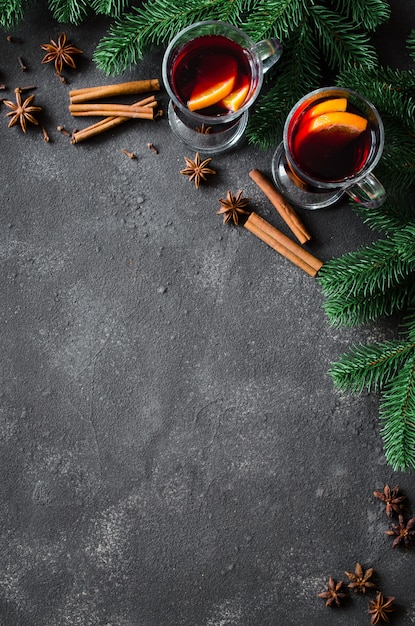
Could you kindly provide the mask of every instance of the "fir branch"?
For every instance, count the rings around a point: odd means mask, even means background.
[[[119,17],[129,6],[131,0],[92,0],[91,5],[96,14],[101,14],[106,15],[112,17]]]
[[[360,93],[373,103],[383,117],[384,115],[388,118],[398,120],[411,130],[415,132],[415,70],[402,71],[382,68],[377,70],[368,68],[354,68],[350,67],[342,70],[337,76],[336,85],[346,85],[350,88]]]
[[[322,287],[325,298],[343,298],[346,305],[347,298],[369,298],[393,289],[405,283],[409,275],[415,272],[415,226],[410,225],[400,230],[387,239],[381,239],[358,250],[346,254],[339,258],[335,258],[327,262],[319,272],[318,280]]]
[[[185,27],[195,22],[207,19],[214,19],[236,23],[240,15],[240,11],[244,4],[242,0],[235,2],[231,0],[184,0],[180,5],[167,4],[162,0],[148,0],[141,8],[133,7],[131,11],[116,20],[105,37],[101,39],[95,51],[93,58],[99,68],[106,74],[123,73],[131,64],[137,64],[143,57],[144,53],[150,49],[152,45],[166,43]]]
[[[329,323],[334,327],[346,326],[351,327],[372,321],[384,316],[389,316],[397,312],[404,311],[415,294],[415,272],[412,272],[405,281],[394,288],[387,291],[369,296],[359,295],[355,295],[347,297],[340,295],[333,296],[324,303],[323,307],[329,319]]]
[[[404,228],[409,225],[415,223],[415,193],[413,188],[407,189],[400,191],[401,181],[398,171],[395,178],[383,169],[382,167],[380,177],[387,189],[395,190],[399,188],[399,192],[389,191],[385,202],[382,206],[376,208],[353,204],[353,210],[370,228],[392,234],[398,229]]]
[[[403,329],[408,338],[409,341],[415,342],[415,301],[414,306],[409,308],[408,312],[403,321],[402,326]]]
[[[360,393],[364,390],[371,391],[377,391],[394,377],[407,360],[415,355],[415,342],[405,341],[387,341],[366,345],[360,344],[352,348],[348,353],[343,354],[337,362],[332,365],[329,372],[336,387],[354,393]]]
[[[310,7],[310,16],[313,22],[320,45],[327,63],[332,69],[340,69],[349,67],[354,65],[358,67],[375,67],[377,64],[377,55],[375,49],[369,42],[369,38],[367,34],[356,31],[356,25],[345,17],[331,11],[322,6],[316,4]]]
[[[412,29],[408,37],[406,42],[406,46],[412,59],[415,60],[415,29]]]
[[[84,20],[88,13],[90,6],[88,0],[48,0],[48,5],[54,17],[58,22],[63,23],[79,24]]]
[[[380,418],[384,425],[381,431],[385,446],[385,456],[387,461],[396,470],[402,470],[415,467],[415,354],[403,366],[396,376],[387,383],[380,405]]]
[[[358,26],[367,30],[372,31],[384,22],[390,18],[390,7],[389,2],[382,0],[355,0],[353,3],[348,0],[338,0],[333,3],[333,9],[337,12],[344,14]]]
[[[271,37],[275,37],[282,41],[286,40],[290,34],[302,24],[306,18],[307,4],[310,4],[310,0],[260,0],[255,2],[247,20],[244,23],[242,27],[255,41]]]
[[[321,73],[318,52],[309,25],[306,21],[291,37],[284,47],[284,52],[275,72],[275,83],[256,105],[250,116],[246,133],[250,142],[259,145],[265,149],[276,145],[280,141],[285,120],[290,109],[306,92],[314,89],[318,86],[321,79]]]
[[[32,2],[29,0],[0,0],[0,26],[6,29],[16,26],[23,18],[26,11]]]

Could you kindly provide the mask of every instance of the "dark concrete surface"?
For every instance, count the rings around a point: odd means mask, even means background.
[[[7,84],[11,98],[14,87],[33,83],[52,140],[48,145],[34,126],[25,136],[18,128],[7,129],[6,108],[1,106],[0,319],[1,344],[0,437],[0,626],[359,626],[370,623],[366,598],[354,598],[343,609],[327,609],[317,596],[329,575],[339,579],[358,562],[375,568],[382,590],[396,597],[399,608],[392,623],[403,625],[415,624],[414,553],[390,549],[387,517],[371,493],[386,483],[399,484],[415,507],[414,474],[394,473],[384,460],[376,396],[353,396],[335,391],[327,372],[332,362],[355,342],[395,338],[396,328],[391,320],[353,329],[329,327],[318,283],[243,230],[224,226],[216,211],[227,190],[243,190],[257,211],[287,233],[278,215],[247,175],[252,166],[269,173],[272,153],[242,144],[236,152],[214,157],[212,165],[219,173],[197,191],[179,171],[192,153],[174,139],[166,122],[133,122],[76,147],[54,129],[60,124],[71,130],[87,124],[72,119],[67,109],[69,89],[122,80],[103,77],[92,62],[92,54],[108,23],[100,19],[64,29],[42,8],[33,8],[14,32],[23,42],[13,45],[0,37],[0,81]],[[376,237],[345,204],[316,212],[299,212],[314,237],[308,248],[324,261],[372,241]],[[403,49],[403,39],[415,23],[414,3],[393,1],[392,21],[378,35],[382,56],[393,64],[412,66]],[[42,65],[40,45],[63,31],[83,52],[77,71],[65,72],[69,84],[61,84],[50,65]],[[155,50],[122,79],[160,77],[161,50]],[[28,71],[22,75],[16,55],[27,61]],[[120,149],[135,151],[138,158],[130,161]],[[159,148],[159,155],[146,148],[149,141]]]

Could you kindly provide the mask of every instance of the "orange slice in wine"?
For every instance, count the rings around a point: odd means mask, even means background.
[[[345,112],[347,108],[347,98],[333,98],[325,100],[311,107],[306,114],[308,118],[317,117],[323,114],[331,112]]]
[[[322,114],[309,120],[305,120],[300,123],[299,129],[294,140],[294,150],[298,152],[302,143],[311,135],[315,136],[315,133],[322,133],[326,139],[328,135],[335,135],[336,139],[336,143],[338,147],[345,145],[357,137],[366,130],[368,123],[367,119],[359,115],[353,113],[336,111]]]
[[[234,87],[237,76],[237,63],[235,59],[221,55],[211,55],[199,69],[198,76],[195,87],[193,89],[189,100],[186,106],[192,111],[197,111],[209,107],[218,103],[231,93]]]
[[[221,100],[220,103],[223,107],[233,112],[237,111],[241,107],[245,100],[249,90],[250,82],[247,76],[244,76],[241,82],[238,82],[236,86],[231,93]]]

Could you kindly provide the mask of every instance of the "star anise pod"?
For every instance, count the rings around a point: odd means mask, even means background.
[[[393,605],[395,598],[393,597],[387,597],[385,598],[381,592],[378,592],[375,599],[370,602],[368,611],[371,616],[371,625],[373,626],[382,620],[389,623],[389,618],[387,614],[388,613],[392,612],[396,609]]]
[[[342,600],[347,597],[347,594],[342,591],[343,585],[342,581],[337,582],[330,576],[327,583],[326,590],[318,594],[318,597],[322,598],[326,600],[325,605],[328,607],[336,605],[336,606],[340,606]]]
[[[26,132],[27,128],[27,121],[28,121],[36,125],[40,124],[33,114],[42,111],[42,107],[31,105],[35,97],[36,96],[32,95],[22,102],[22,97],[20,88],[15,88],[16,103],[7,100],[3,100],[4,104],[13,110],[6,114],[7,117],[12,117],[7,127],[11,127],[18,123],[19,123],[23,131]]]
[[[405,522],[404,517],[400,514],[398,518],[399,523],[390,530],[384,532],[389,536],[394,536],[395,538],[392,544],[393,549],[400,544],[404,544],[405,547],[409,548],[411,544],[415,537],[415,517],[411,518],[408,522]]]
[[[207,181],[206,176],[209,174],[216,174],[216,171],[212,169],[208,166],[212,159],[208,158],[202,161],[199,152],[196,153],[194,162],[186,156],[185,159],[187,166],[185,169],[180,170],[180,173],[189,176],[190,181],[194,180],[195,187],[198,189],[202,180]]]
[[[48,63],[53,61],[57,73],[59,76],[62,72],[64,63],[72,68],[76,68],[75,61],[74,63],[73,55],[81,54],[84,52],[67,42],[67,38],[65,33],[62,33],[58,38],[56,43],[52,38],[49,44],[42,44],[40,48],[47,52],[42,61],[42,63]]]
[[[249,202],[249,198],[242,198],[242,191],[240,191],[234,196],[229,190],[227,193],[226,199],[218,199],[221,207],[217,212],[218,215],[223,215],[223,223],[226,223],[232,220],[235,225],[238,225],[239,219],[239,214],[244,214],[249,215],[249,211],[246,211],[245,208]]]
[[[374,496],[384,502],[386,506],[386,513],[390,518],[395,513],[399,514],[404,507],[403,502],[407,499],[406,496],[400,494],[399,489],[397,485],[391,489],[387,483],[384,487],[383,492],[378,491],[374,491],[373,494]]]
[[[346,571],[345,570],[345,574],[351,582],[348,585],[349,588],[353,589],[354,592],[366,593],[366,591],[377,587],[373,582],[369,581],[373,574],[374,570],[373,568],[368,568],[365,572],[360,563],[356,563],[355,572],[353,573]]]

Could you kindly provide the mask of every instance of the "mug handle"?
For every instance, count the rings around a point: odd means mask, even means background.
[[[269,38],[271,39],[263,40],[255,44],[251,49],[258,55],[262,62],[263,69],[263,73],[267,72],[279,59],[281,56],[283,48],[279,40],[273,38]]]
[[[383,186],[373,173],[369,173],[364,179],[345,189],[345,191],[353,200],[362,205],[369,208],[376,208],[382,205],[386,198],[386,192]]]

